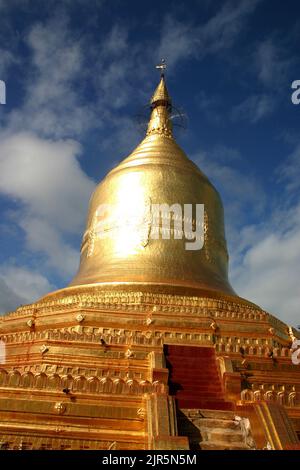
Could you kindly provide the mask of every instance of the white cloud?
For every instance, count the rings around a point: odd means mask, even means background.
[[[116,110],[120,109],[129,103],[132,98],[136,101],[141,100],[142,104],[144,100],[149,100],[149,96],[145,92],[142,85],[138,89],[135,85],[137,77],[143,77],[140,83],[147,82],[149,78],[149,63],[155,63],[156,57],[153,45],[150,41],[144,44],[129,42],[129,29],[120,24],[116,23],[101,42],[94,56],[92,56],[93,63],[94,87],[98,96],[98,108],[102,110],[106,123],[116,125],[119,117]],[[147,81],[143,79],[147,77]]]
[[[19,247],[20,254],[31,255],[36,267],[39,259],[40,273],[33,269],[17,266],[10,268],[8,264],[3,265],[0,290],[2,309],[11,309],[21,303],[32,301],[55,286],[51,286],[45,277],[55,273],[57,279],[68,280],[75,274],[79,259],[79,250],[73,247],[74,237],[79,238],[83,230],[89,198],[95,185],[80,167],[79,158],[83,150],[78,142],[68,137],[81,137],[84,132],[101,124],[101,120],[95,120],[96,103],[88,104],[81,98],[83,85],[80,79],[85,77],[86,46],[83,39],[74,36],[65,17],[59,18],[54,16],[51,20],[33,25],[24,40],[31,54],[31,61],[28,65],[24,77],[25,94],[22,106],[13,110],[6,118],[6,128],[0,134],[0,192],[9,198],[14,207],[2,222],[7,224],[6,229],[11,231],[13,226],[17,226],[24,232],[24,239]],[[22,287],[22,276],[28,279],[28,285],[24,280],[25,292]],[[18,264],[23,264],[21,256]]]
[[[94,183],[82,170],[79,165],[78,158],[81,148],[78,143],[70,140],[51,141],[39,138],[32,134],[26,133],[2,136],[0,150],[0,191],[14,200],[22,206],[15,209],[13,220],[25,231],[25,239],[28,250],[46,255],[46,265],[55,269],[60,276],[71,276],[75,271],[78,261],[79,254],[68,242],[66,237],[70,234],[81,234],[88,204],[88,200],[94,188]]]
[[[0,75],[1,79],[4,79],[7,71],[7,68],[16,61],[16,60],[11,52],[2,48],[0,48]]]
[[[230,263],[230,277],[233,287],[239,295],[259,305],[284,321],[293,325],[300,325],[300,293],[299,289],[300,269],[300,206],[298,188],[300,161],[298,146],[277,172],[284,178],[286,189],[278,188],[279,197],[267,198],[263,187],[256,175],[248,175],[238,170],[235,163],[240,159],[239,152],[225,148],[214,149],[209,157],[204,153],[197,155],[194,160],[212,181],[221,193],[225,210],[226,235],[229,247]]]
[[[288,58],[284,48],[277,40],[277,44],[273,38],[269,38],[258,44],[253,55],[253,60],[254,70],[256,71],[259,84],[263,88],[258,93],[250,95],[240,103],[232,107],[231,116],[233,121],[244,120],[254,124],[271,115],[278,106],[283,96],[285,96],[287,74],[294,59]]]
[[[23,267],[19,267],[7,265],[2,265],[0,271],[0,314],[14,309],[19,305],[28,303],[39,298],[51,290],[53,286],[48,281],[45,277],[38,273]]]
[[[248,121],[253,124],[257,123],[257,122],[266,117],[272,113],[276,105],[276,98],[271,95],[263,94],[257,94],[249,97],[237,105],[232,108],[231,116],[234,121],[244,120]]]
[[[81,40],[73,37],[68,27],[67,19],[63,17],[59,19],[55,18],[44,24],[35,24],[29,32],[26,38],[26,44],[31,53],[31,64],[24,78],[26,87],[25,97],[23,106],[11,112],[7,124],[10,129],[17,132],[27,130],[46,136],[59,137],[79,135],[97,123],[95,119],[95,110],[92,105],[87,106],[80,96],[83,85],[82,81],[84,66],[84,47]]]
[[[236,165],[236,160],[241,158],[237,150],[223,146],[219,146],[212,150],[209,156],[205,151],[194,156],[193,159],[210,179],[220,193],[225,206],[225,215],[228,238],[232,246],[236,247],[237,238],[240,237],[241,226],[247,223],[250,217],[259,215],[263,212],[266,202],[266,196],[262,186],[255,174],[251,174],[239,170]]]
[[[208,54],[214,54],[231,47],[242,29],[248,16],[253,12],[260,0],[242,0],[237,3],[228,1],[207,22],[201,25],[188,24],[177,20],[171,15],[167,16],[162,28],[162,35],[160,45],[158,51],[158,57],[166,57],[171,68],[176,65],[180,60],[184,60],[190,57],[203,57]]]
[[[101,87],[96,88],[99,92],[99,102],[90,103],[82,99],[86,77],[92,84],[93,73],[85,68],[90,58],[84,35],[76,38],[69,28],[67,19],[55,17],[47,22],[34,24],[29,31],[25,39],[31,55],[31,63],[24,78],[25,90],[23,105],[11,112],[6,121],[6,130],[0,133],[0,192],[10,198],[15,204],[15,208],[10,210],[6,223],[10,225],[16,225],[24,231],[24,243],[20,244],[20,252],[30,253],[34,260],[41,260],[40,267],[41,274],[29,269],[23,272],[40,288],[45,275],[54,274],[62,280],[68,280],[75,274],[79,259],[79,249],[74,249],[73,239],[79,237],[82,233],[88,205],[88,201],[95,185],[80,167],[78,159],[82,151],[80,144],[69,136],[81,137],[88,130],[101,126],[101,118],[109,120],[114,125],[110,111],[116,104],[116,97],[123,102],[128,89],[120,86],[120,76],[115,66],[121,61],[119,68],[124,75],[127,69],[121,66],[127,60],[124,51],[127,47],[126,31],[115,27],[104,41],[97,66],[103,72],[106,53],[112,64],[110,69],[106,68],[105,73],[99,73],[101,80]],[[33,300],[36,296],[33,289],[28,289],[28,296],[17,292],[12,275],[1,280],[3,295],[3,308],[12,308],[20,303]],[[17,277],[22,271],[16,272],[17,266],[13,272]],[[114,81],[109,79],[113,75]]]
[[[23,132],[18,134],[8,135],[2,135],[0,150],[0,191],[24,203],[26,212],[45,220],[51,225],[65,232],[74,233],[82,227],[82,215],[85,211],[88,199],[94,187],[94,183],[81,169],[77,158],[81,152],[80,144],[72,140],[61,140],[57,141],[42,139],[32,134]]]
[[[25,302],[23,298],[16,292],[12,289],[12,285],[9,285],[9,281],[6,281],[4,277],[0,276],[0,315],[6,313],[4,312],[12,311],[18,306]]]
[[[223,121],[223,113],[221,109],[222,102],[222,98],[218,97],[216,94],[212,95],[213,94],[207,94],[204,90],[200,90],[200,91],[196,99],[197,104],[201,110],[201,114],[205,116],[207,120],[213,123],[213,125],[220,125]]]
[[[179,60],[183,59],[184,60],[188,59],[192,55],[194,55],[199,45],[199,41],[197,33],[193,27],[189,25],[176,20],[173,16],[168,16],[163,24],[161,41],[158,52],[158,57],[166,57],[168,61],[168,67],[175,66]]]
[[[258,231],[255,243],[246,250],[242,262],[233,270],[232,274],[233,284],[241,296],[247,298],[263,307],[284,321],[293,324],[294,326],[300,324],[300,313],[299,309],[300,301],[299,281],[300,275],[300,224],[290,232],[282,232],[279,227],[269,227],[269,233],[261,238]]]
[[[275,43],[272,39],[269,38],[263,41],[258,45],[255,55],[255,63],[257,70],[259,80],[265,85],[272,88],[275,88],[281,85],[285,80],[288,70],[292,63],[292,58],[287,58],[284,48]]]
[[[286,185],[286,189],[289,191],[295,191],[300,189],[300,143],[295,148],[293,152],[289,155],[285,162],[277,169],[277,173],[279,180],[283,181]]]
[[[223,6],[217,13],[216,15],[209,20],[203,28],[202,37],[203,44],[212,52],[217,52],[232,46],[238,35],[245,25],[245,21],[250,14],[254,11],[260,0],[242,0],[236,3],[228,1]]]
[[[37,218],[26,216],[19,219],[19,224],[25,233],[26,248],[32,252],[46,255],[46,261],[44,265],[44,271],[48,267],[53,268],[61,278],[72,278],[78,268],[79,258],[79,250],[74,248],[64,240],[64,234],[59,231],[55,225],[49,223],[46,218]],[[82,222],[85,212],[84,210],[81,214]]]

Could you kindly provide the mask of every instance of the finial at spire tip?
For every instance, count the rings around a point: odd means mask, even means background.
[[[159,83],[150,101],[151,109],[151,115],[150,120],[148,125],[147,136],[151,135],[156,134],[170,138],[172,138],[172,123],[170,119],[171,101],[166,85],[163,71],[166,69],[166,64],[164,59],[162,59],[160,64],[155,67],[161,71],[161,75]]]
[[[165,71],[167,67],[166,60],[163,58],[162,57],[160,64],[156,65],[156,69],[160,70],[161,77],[164,77],[164,71]]]

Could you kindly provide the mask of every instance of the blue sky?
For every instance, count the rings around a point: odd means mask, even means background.
[[[168,63],[167,84],[175,105],[187,113],[188,129],[177,134],[177,141],[209,177],[222,195],[225,209],[226,231],[230,257],[230,279],[236,291],[292,325],[300,324],[300,107],[291,102],[292,82],[300,78],[300,4],[295,0],[249,0],[231,1],[205,0],[134,2],[96,0],[80,1],[0,0],[0,79],[5,81],[7,90],[6,105],[0,105],[0,312],[12,310],[21,304],[28,303],[51,290],[65,286],[77,271],[80,244],[90,195],[96,183],[137,145],[143,136],[135,117],[147,103],[159,78],[154,65],[164,56]]]

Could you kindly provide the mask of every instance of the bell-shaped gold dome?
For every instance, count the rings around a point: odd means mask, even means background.
[[[171,102],[163,75],[151,101],[151,115],[146,136],[137,148],[105,177],[97,187],[91,198],[87,222],[87,228],[83,238],[79,271],[70,286],[101,283],[136,283],[186,287],[209,291],[218,291],[223,294],[236,295],[228,282],[228,257],[224,232],[223,206],[219,194],[203,173],[185,154],[173,138],[170,116]],[[164,226],[153,223],[152,210],[155,204],[179,205],[181,207],[188,205],[204,204],[204,218],[202,223],[204,243],[201,250],[187,249],[186,238],[175,239],[175,215],[171,221],[169,232],[170,239],[164,239]],[[156,229],[159,236],[152,236]]]

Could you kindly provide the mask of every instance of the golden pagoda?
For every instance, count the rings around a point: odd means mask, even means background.
[[[146,136],[133,152],[105,176],[91,197],[78,272],[68,287],[51,293],[32,304],[21,307],[0,318],[0,448],[5,449],[78,449],[127,450],[291,449],[299,447],[300,421],[300,367],[291,361],[291,343],[299,337],[297,331],[235,293],[228,280],[228,257],[224,229],[223,207],[219,194],[206,176],[186,155],[174,140],[170,115],[172,104],[163,73],[151,100],[151,114]],[[187,249],[187,237],[176,237],[176,214],[166,211],[158,220],[153,217],[153,206],[163,204],[168,207],[204,204],[202,249]],[[197,222],[191,214],[189,220],[194,228]]]

